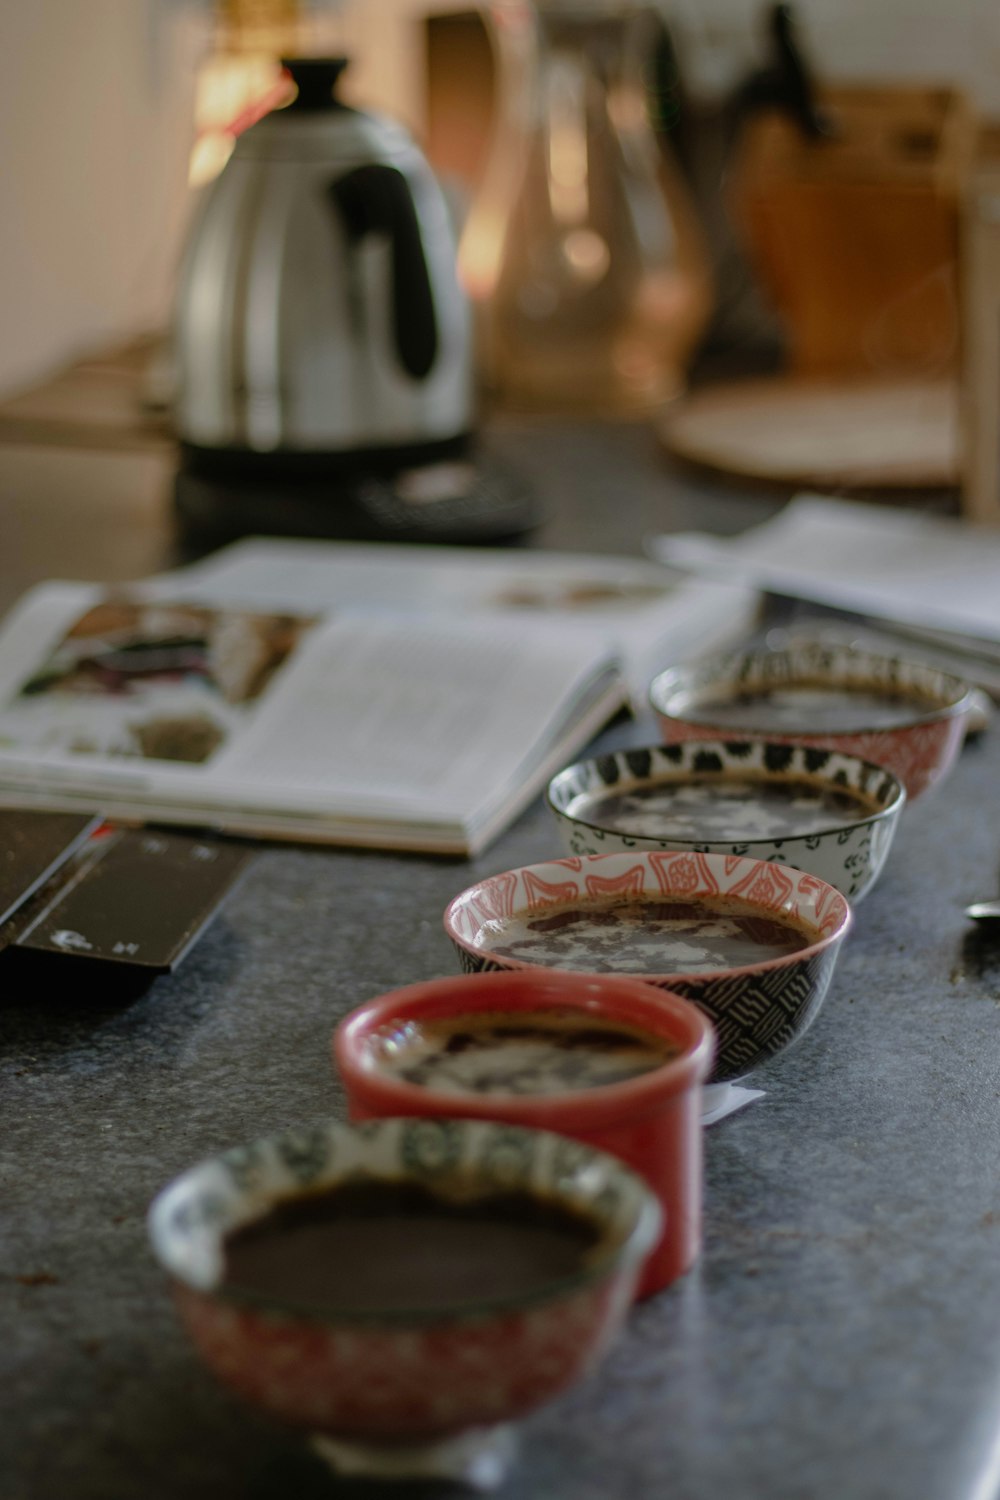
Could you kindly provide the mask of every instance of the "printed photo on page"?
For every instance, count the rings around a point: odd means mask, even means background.
[[[204,765],[245,726],[263,692],[319,618],[113,597],[94,604],[81,613],[0,712],[0,749],[101,756]]]

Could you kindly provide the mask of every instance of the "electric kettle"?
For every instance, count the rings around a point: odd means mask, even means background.
[[[269,468],[310,472],[377,456],[414,462],[454,452],[471,430],[473,381],[470,318],[456,274],[456,251],[445,202],[430,167],[407,133],[395,123],[348,107],[335,96],[346,58],[286,59],[297,93],[289,104],[270,112],[241,135],[225,168],[208,190],[194,221],[181,265],[174,322],[175,420],[188,463],[246,459],[270,460]]]

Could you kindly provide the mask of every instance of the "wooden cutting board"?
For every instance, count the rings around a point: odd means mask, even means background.
[[[958,386],[954,380],[868,380],[851,377],[839,379],[788,376],[707,387],[669,406],[658,422],[659,438],[672,455],[728,474],[798,486],[888,488],[948,487],[959,484],[960,466]]]

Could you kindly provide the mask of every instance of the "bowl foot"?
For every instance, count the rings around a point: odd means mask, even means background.
[[[350,1441],[323,1434],[313,1434],[311,1447],[337,1474],[386,1479],[434,1478],[451,1480],[485,1491],[497,1488],[507,1476],[516,1455],[518,1439],[513,1424],[497,1424],[426,1442],[384,1444]]]

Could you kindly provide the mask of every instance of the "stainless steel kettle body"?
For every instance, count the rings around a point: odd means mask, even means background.
[[[470,317],[457,277],[455,244],[443,196],[424,157],[399,125],[342,106],[332,93],[343,59],[289,61],[299,92],[294,103],[265,117],[240,137],[229,163],[207,192],[190,234],[180,274],[174,329],[178,434],[189,451],[338,460],[389,450],[412,458],[445,450],[471,428],[473,379]]]

